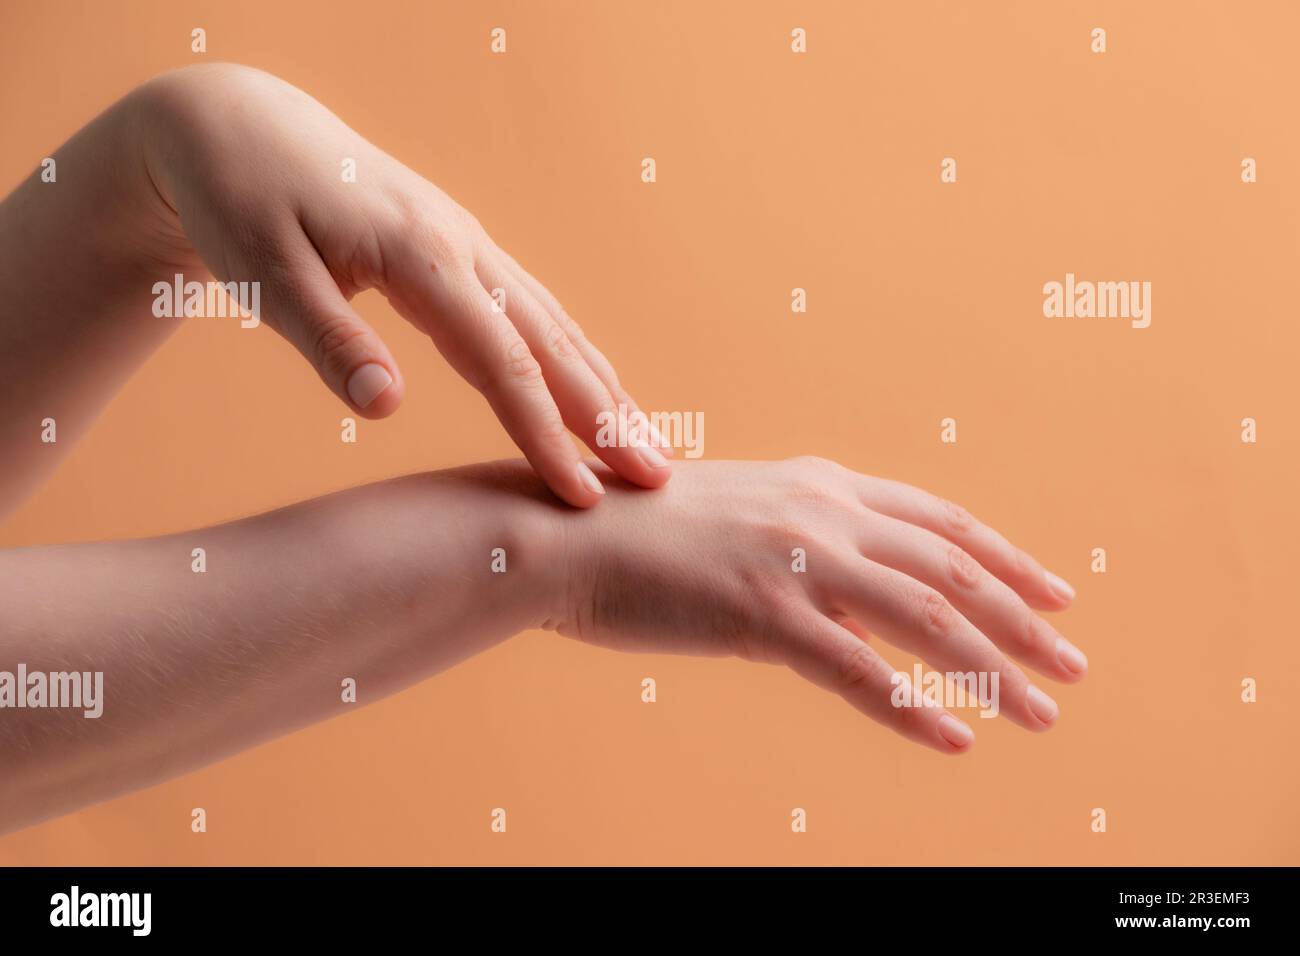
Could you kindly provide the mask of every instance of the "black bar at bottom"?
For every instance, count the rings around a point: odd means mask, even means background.
[[[0,871],[0,924],[6,944],[22,940],[139,943],[287,941],[330,945],[414,938],[436,947],[519,940],[528,944],[588,942],[608,949],[644,944],[798,945],[801,950],[844,936],[865,946],[892,940],[899,931],[918,944],[943,939],[967,947],[1051,936],[1063,940],[1130,936],[1139,941],[1207,939],[1224,946],[1248,940],[1256,930],[1286,931],[1296,871],[1288,868],[1119,868],[637,869],[137,868],[14,868]]]

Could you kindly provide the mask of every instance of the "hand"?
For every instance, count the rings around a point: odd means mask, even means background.
[[[261,71],[225,64],[186,68],[158,78],[135,93],[143,107],[144,157],[159,196],[156,255],[160,269],[192,264],[197,256],[219,281],[261,281],[261,318],[298,348],[334,392],[360,415],[380,419],[395,410],[404,395],[404,378],[387,346],[348,304],[356,292],[375,287],[412,323],[429,336],[456,371],[482,393],[532,466],[554,492],[568,503],[585,508],[599,501],[604,490],[566,435],[566,426],[621,478],[644,487],[660,487],[670,478],[670,465],[656,448],[658,436],[640,447],[599,447],[598,415],[625,403],[634,419],[639,412],[609,363],[548,291],[496,245],[473,216],[430,183],[363,139],[307,94]],[[356,182],[343,181],[343,160],[355,160]],[[493,289],[504,290],[504,312],[497,310]]]
[[[785,664],[809,680],[838,694],[869,716],[917,742],[947,753],[965,752],[975,737],[969,726],[940,706],[894,706],[896,672],[869,644],[872,632],[942,672],[998,674],[999,710],[1025,729],[1046,730],[1056,721],[1058,706],[1005,656],[1009,654],[1054,680],[1076,682],[1087,672],[1086,657],[1032,610],[1062,610],[1073,600],[1069,586],[963,509],[902,483],[859,475],[830,461],[804,458],[772,463],[706,462],[684,464],[671,487],[650,498],[614,488],[601,513],[564,516],[570,597],[556,624],[561,633],[617,649],[738,656],[748,660]],[[793,571],[795,547],[806,552],[806,572]]]

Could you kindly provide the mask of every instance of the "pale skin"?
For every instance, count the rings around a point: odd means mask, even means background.
[[[1022,668],[1067,684],[1085,676],[1086,659],[1038,613],[1068,607],[1071,588],[965,510],[905,484],[861,475],[825,460],[659,463],[642,448],[600,448],[594,440],[596,410],[627,398],[612,369],[541,286],[495,247],[476,223],[440,191],[353,134],[314,100],[263,73],[224,66],[171,73],[133,93],[58,150],[59,184],[23,183],[0,207],[0,458],[0,514],[17,508],[128,377],[176,325],[150,313],[153,281],[209,264],[220,278],[263,278],[262,319],[298,346],[344,403],[377,418],[395,411],[405,385],[390,353],[346,303],[359,288],[378,287],[487,398],[527,457],[373,484],[229,524],[153,539],[0,551],[0,670],[103,671],[105,705],[98,720],[74,710],[0,709],[0,831],[11,830],[161,781],[409,686],[521,631],[540,627],[617,650],[728,656],[784,665],[912,741],[947,755],[968,752],[975,736],[967,723],[943,706],[895,707],[895,670],[871,645],[879,637],[943,671],[999,673],[1001,715],[1034,732],[1052,727],[1059,708]],[[210,111],[241,132],[240,157],[273,157],[257,174],[228,174],[216,159],[224,134],[202,118]],[[363,407],[348,390],[349,376],[378,363],[392,380]],[[337,153],[379,173],[375,187],[338,183]],[[584,463],[603,490],[588,487],[565,425],[600,456]],[[516,313],[492,313],[487,288],[505,286],[516,294]],[[58,445],[40,443],[40,421],[58,418]],[[192,548],[205,549],[206,571],[192,571]],[[354,679],[358,704],[344,703],[341,685]],[[496,548],[506,551],[506,573],[491,570]],[[806,570],[795,571],[794,548],[806,553]]]
[[[638,447],[602,447],[597,441],[599,413],[637,407],[608,362],[548,291],[494,242],[476,220],[438,188],[372,145],[303,91],[261,71],[219,63],[166,73],[123,98],[53,154],[59,178],[52,184],[33,175],[5,200],[0,283],[15,296],[0,334],[0,396],[10,413],[0,427],[6,446],[20,447],[30,416],[55,418],[63,435],[77,439],[124,380],[178,325],[153,316],[154,283],[180,273],[188,279],[261,283],[261,318],[301,351],[331,390],[358,415],[381,419],[398,409],[406,387],[395,357],[348,301],[363,289],[377,288],[402,316],[428,335],[454,369],[482,393],[535,470],[560,499],[580,508],[595,505],[604,490],[567,435],[571,431],[620,477],[645,488],[661,487],[672,470],[654,441]],[[51,451],[23,455],[0,479],[0,508],[40,483],[58,460]],[[52,396],[50,376],[72,377]],[[355,181],[345,181],[343,161],[354,163]],[[502,289],[505,311],[499,311],[491,290]],[[18,321],[25,315],[43,315],[42,323]]]

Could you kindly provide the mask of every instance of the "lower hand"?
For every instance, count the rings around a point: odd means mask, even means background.
[[[553,621],[560,632],[592,643],[627,650],[737,656],[747,660],[783,664],[910,739],[946,753],[965,752],[975,736],[969,726],[941,706],[895,706],[896,672],[871,646],[874,634],[942,672],[998,674],[999,710],[1020,726],[1036,731],[1049,729],[1059,708],[1010,658],[1053,680],[1069,683],[1084,677],[1087,659],[1036,612],[1067,608],[1073,596],[1069,586],[960,507],[901,483],[860,475],[829,461],[802,458],[777,462],[684,462],[671,486],[651,497],[612,487],[607,505],[596,512],[562,515],[569,595]],[[795,572],[795,548],[805,551],[806,571]]]

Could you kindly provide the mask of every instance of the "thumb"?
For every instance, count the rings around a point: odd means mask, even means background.
[[[303,237],[304,250],[294,250],[287,263],[262,290],[264,320],[299,350],[314,367],[326,385],[355,412],[369,419],[385,418],[398,408],[404,395],[404,381],[390,351],[372,327],[353,310],[311,244]]]

